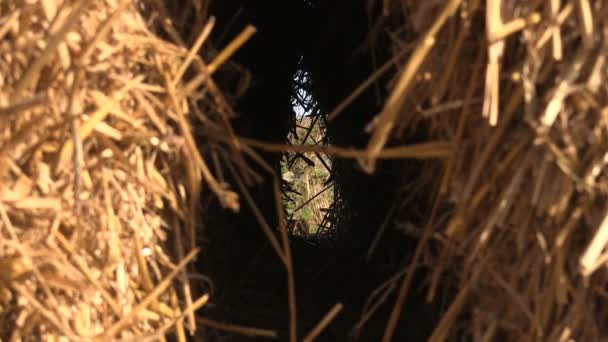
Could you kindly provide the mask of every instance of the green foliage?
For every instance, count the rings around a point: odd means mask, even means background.
[[[328,173],[325,169],[319,170],[320,169],[315,169],[315,173],[314,176],[321,179],[325,179],[327,178],[329,174]]]
[[[304,207],[299,211],[299,215],[301,219],[308,221],[312,219],[313,217],[313,213],[311,208],[309,207]]]
[[[291,219],[305,221],[309,229],[309,234],[316,234],[319,230],[326,211],[333,203],[333,188],[325,189],[330,172],[326,167],[331,167],[331,159],[326,155],[311,153],[300,154],[294,153],[287,153],[284,158],[281,167],[282,179],[286,181],[294,192],[287,192],[284,196],[288,196],[285,207],[288,215]],[[303,117],[298,120],[297,134],[291,134],[289,138],[292,145],[322,145],[325,132],[320,120],[316,121],[308,117]],[[319,158],[323,158],[322,162]]]

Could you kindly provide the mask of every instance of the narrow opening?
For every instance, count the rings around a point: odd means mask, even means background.
[[[333,161],[331,157],[325,153],[309,152],[301,153],[291,152],[285,154],[281,162],[281,171],[283,183],[283,199],[287,214],[290,231],[292,235],[311,240],[315,240],[331,236],[333,225],[331,215],[335,197],[335,186],[331,176]],[[293,77],[294,87],[292,99],[292,104],[295,115],[293,127],[288,136],[288,143],[294,145],[303,145],[320,146],[326,144],[326,132],[325,119],[318,109],[317,103],[310,89],[312,82],[310,76],[302,66],[302,58],[300,61],[299,66]]]
[[[291,313],[296,312],[300,336],[311,330],[338,302],[345,308],[317,340],[328,341],[358,339],[364,341],[380,340],[393,306],[394,289],[389,288],[376,303],[376,294],[402,269],[412,253],[415,240],[398,230],[397,223],[410,218],[414,209],[401,206],[391,211],[395,198],[400,195],[402,186],[415,182],[416,167],[412,162],[403,160],[381,161],[373,175],[365,174],[352,159],[336,158],[318,151],[327,151],[329,146],[363,149],[369,138],[364,129],[378,112],[377,98],[372,87],[361,92],[335,120],[328,122],[326,116],[363,82],[376,72],[370,53],[359,49],[368,34],[368,11],[365,1],[332,2],[299,0],[272,3],[237,0],[214,1],[218,28],[235,27],[227,37],[235,37],[240,27],[253,23],[259,32],[234,55],[235,73],[227,65],[214,77],[219,85],[229,89],[236,83],[245,90],[233,99],[234,116],[229,121],[237,135],[270,145],[287,143],[296,146],[319,146],[319,150],[251,148],[259,158],[232,158],[230,147],[225,149],[228,186],[235,186],[244,201],[240,212],[234,214],[222,209],[212,197],[205,215],[205,257],[199,270],[213,279],[216,291],[204,313],[214,320],[278,331],[282,341],[289,335]],[[434,318],[434,309],[412,294],[406,299],[407,308],[398,323],[400,334],[406,337],[427,335],[428,327]],[[281,195],[290,234],[291,266],[286,268],[280,257],[285,255],[277,238],[282,217],[276,211],[275,173],[271,175],[258,163],[261,159],[274,170],[281,170]],[[293,13],[302,14],[302,21],[275,13]],[[292,295],[296,298],[295,312],[286,303]],[[411,284],[420,284],[417,273]],[[224,336],[221,331],[213,331],[214,336]],[[377,49],[389,51],[390,45]],[[286,281],[286,273],[295,279]]]

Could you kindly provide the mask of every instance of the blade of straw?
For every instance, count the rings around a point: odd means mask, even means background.
[[[394,125],[397,117],[401,110],[406,99],[409,88],[417,72],[434,45],[435,45],[435,37],[446,22],[456,11],[462,0],[451,0],[447,4],[434,23],[422,39],[415,51],[408,62],[405,69],[401,75],[397,85],[388,99],[382,111],[377,118],[377,123],[371,138],[368,144],[365,157],[360,159],[359,163],[366,172],[371,173],[375,170],[375,161],[386,143]]]

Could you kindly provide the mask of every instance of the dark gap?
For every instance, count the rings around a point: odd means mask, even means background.
[[[221,122],[222,108],[200,108],[208,125],[200,130],[200,148],[217,175],[244,197],[237,184],[243,182],[255,205],[279,240],[276,201],[283,201],[291,233],[290,242],[294,258],[298,311],[298,336],[304,337],[335,303],[343,303],[344,309],[316,341],[381,341],[395,298],[395,284],[388,293],[380,286],[407,267],[430,208],[424,207],[429,191],[419,188],[417,179],[424,174],[422,162],[406,160],[389,160],[380,162],[374,175],[365,175],[354,160],[337,159],[320,153],[270,153],[260,150],[255,151],[281,180],[282,198],[275,198],[271,174],[256,160],[246,155],[236,155],[227,146],[205,140],[205,133]],[[256,25],[258,33],[213,77],[236,114],[230,122],[237,135],[271,143],[332,145],[363,148],[369,139],[365,128],[379,110],[387,94],[390,72],[361,95],[334,120],[328,123],[326,116],[360,84],[393,55],[388,33],[406,26],[379,15],[380,2],[361,0],[286,0],[280,1],[216,0],[197,10],[188,2],[164,2],[175,24],[189,47],[201,28],[201,21],[208,13],[218,19],[210,41],[218,51],[248,24]],[[284,341],[288,335],[288,307],[285,269],[263,233],[254,210],[241,201],[241,212],[235,214],[223,209],[211,195],[203,193],[202,214],[203,222],[199,271],[214,283],[214,289],[210,302],[201,312],[204,317],[233,324],[276,330]],[[426,303],[427,273],[422,265],[403,310],[393,341],[426,341],[443,308],[440,303]],[[200,334],[210,341],[250,341],[254,338],[208,328]],[[389,143],[405,143],[423,140],[427,134],[426,127],[418,126],[415,131],[405,131]],[[369,320],[361,320],[377,298],[385,298]],[[302,177],[316,177],[313,189],[307,189]],[[208,48],[206,60],[212,59],[213,50]]]

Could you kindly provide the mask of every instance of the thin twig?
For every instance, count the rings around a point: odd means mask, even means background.
[[[340,303],[336,303],[332,308],[323,318],[322,320],[318,322],[316,326],[309,332],[309,334],[304,337],[302,341],[305,342],[312,342],[335,318],[343,308],[343,305]]]

